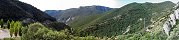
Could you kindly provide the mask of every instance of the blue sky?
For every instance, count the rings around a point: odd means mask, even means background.
[[[127,4],[134,2],[142,3],[147,2],[157,3],[167,1],[171,1],[175,3],[179,2],[179,0],[21,0],[19,1],[25,2],[34,6],[43,11],[46,10],[63,10],[73,8],[77,8],[81,6],[87,6],[98,5],[114,8],[119,8]]]

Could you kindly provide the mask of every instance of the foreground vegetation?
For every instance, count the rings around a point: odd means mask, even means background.
[[[1,25],[9,25],[9,28],[8,27],[8,26],[1,26],[2,29],[7,29],[11,30],[10,31],[11,38],[6,38],[3,40],[103,40],[101,39],[105,40],[109,39],[107,40],[113,40],[110,38],[104,37],[102,38],[103,37],[88,36],[83,37],[71,35],[73,34],[69,31],[71,30],[66,29],[58,31],[50,28],[48,28],[42,24],[37,22],[35,23],[30,24],[27,26],[22,26],[22,23],[19,21],[10,21],[12,22],[8,21],[7,23],[2,21],[0,21]],[[16,37],[13,37],[14,36]]]
[[[177,40],[178,38],[178,31],[179,25],[176,25],[172,32],[171,31],[171,35],[169,36],[166,35],[162,30],[163,29],[159,29],[161,31],[155,32],[147,32],[144,30],[137,33],[129,34],[120,35],[111,37],[107,37],[103,36],[105,37],[88,36],[89,35],[85,36],[76,36],[73,34],[72,33],[69,29],[66,29],[58,31],[50,28],[48,28],[42,24],[37,22],[35,23],[30,24],[26,26],[22,26],[21,22],[19,21],[13,21],[9,22],[10,26],[9,31],[10,29],[10,35],[12,35],[11,38],[6,38],[3,40],[167,40],[165,39],[170,40]],[[7,29],[8,29],[6,25],[6,27],[4,26],[0,28]],[[161,27],[158,26],[154,28],[158,28],[157,29]],[[1,23],[5,25],[7,23],[3,22],[5,23]],[[179,23],[178,21],[177,24]],[[13,37],[14,36],[16,37]]]

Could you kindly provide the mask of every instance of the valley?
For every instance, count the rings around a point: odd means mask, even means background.
[[[178,31],[179,25],[179,3],[174,3],[170,1],[166,1],[157,3],[153,3],[149,2],[141,3],[133,2],[125,5],[119,8],[114,8],[103,6],[98,5],[86,6],[81,6],[78,8],[72,8],[64,10],[48,10],[42,11],[34,6],[30,4],[16,0],[0,0],[0,40],[178,40],[178,35],[179,29]]]

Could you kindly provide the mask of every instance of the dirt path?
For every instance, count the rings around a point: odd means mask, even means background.
[[[6,38],[10,38],[10,33],[8,29],[3,29],[1,30],[0,31],[0,39]]]

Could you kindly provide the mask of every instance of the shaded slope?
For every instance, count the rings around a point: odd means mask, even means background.
[[[36,21],[42,22],[47,20],[51,21],[55,21],[55,18],[50,17],[50,16],[36,8],[28,4],[15,0],[0,0],[0,18],[6,20],[6,21],[9,20],[16,20],[14,21],[19,20],[23,20],[27,18],[30,18]]]
[[[44,12],[53,17],[55,15],[60,14],[61,11],[59,10],[45,10]]]

